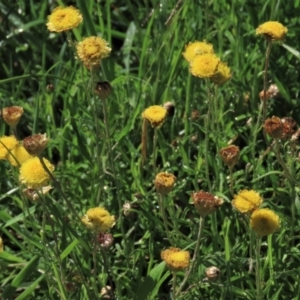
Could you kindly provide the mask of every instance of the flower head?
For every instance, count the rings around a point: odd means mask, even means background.
[[[27,152],[31,154],[31,155],[40,156],[47,146],[49,141],[49,140],[46,136],[46,134],[35,134],[35,135],[27,137],[23,140],[23,145]]]
[[[238,193],[238,194],[234,196],[232,203],[235,209],[242,213],[251,213],[255,210],[261,205],[263,201],[262,197],[258,193],[253,190],[243,190]]]
[[[95,207],[97,208],[92,208],[88,210],[86,214],[81,219],[84,225],[89,229],[94,230],[98,232],[105,232],[109,229],[113,227],[115,224],[115,217],[110,215],[108,211],[102,207]]]
[[[27,199],[28,199],[34,202],[40,199],[40,195],[45,195],[49,193],[49,191],[54,187],[50,186],[43,186],[43,187],[38,190],[38,191],[33,189],[27,188],[24,189],[23,192]]]
[[[10,106],[12,107],[7,107],[2,109],[2,116],[4,120],[8,125],[12,127],[16,127],[19,122],[22,115],[24,111],[22,107],[18,106]]]
[[[279,230],[280,226],[280,220],[279,216],[269,209],[259,209],[255,211],[254,211],[251,216],[250,223],[251,227],[256,234],[261,237],[264,236],[269,235]]]
[[[190,62],[198,55],[209,53],[213,54],[212,53],[214,52],[213,47],[213,45],[208,43],[204,40],[203,42],[197,41],[196,41],[192,43],[191,42],[187,45],[185,47],[185,51],[182,53],[185,59],[189,62]]]
[[[221,85],[227,82],[231,77],[231,71],[227,64],[221,61],[220,62],[218,66],[216,74],[211,77],[211,79],[215,84],[220,85]]]
[[[95,89],[95,93],[99,98],[103,100],[107,98],[111,93],[112,91],[112,87],[108,81],[103,81],[105,82],[97,82],[96,85]]]
[[[112,234],[108,233],[99,232],[97,238],[100,245],[103,249],[108,249],[113,245],[114,239]]]
[[[197,55],[190,63],[190,70],[191,74],[197,77],[204,78],[209,78],[213,76],[217,73],[219,62],[220,64],[220,60],[216,55],[209,53],[205,53],[207,54]]]
[[[112,49],[108,47],[108,42],[100,37],[92,36],[91,37],[85,38],[83,41],[78,43],[76,47],[77,48],[77,52],[79,59],[83,62],[85,66],[89,69],[94,66],[98,66],[103,58],[107,57],[110,53]]]
[[[168,194],[172,189],[174,185],[176,177],[172,174],[163,172],[159,173],[158,173],[155,178],[155,185],[157,193],[164,195]]]
[[[285,36],[288,30],[286,27],[285,27],[280,23],[276,21],[269,21],[260,25],[256,30],[256,35],[264,35],[266,39],[274,41],[275,40],[282,40]]]
[[[27,160],[21,165],[19,178],[21,183],[25,184],[28,188],[33,189],[39,189],[47,185],[51,179],[50,175],[48,174],[42,165],[38,157],[34,157]],[[43,159],[44,163],[51,174],[54,170],[54,167],[47,159]]]
[[[231,168],[235,165],[236,165],[239,159],[239,156],[240,152],[239,147],[238,147],[234,145],[230,145],[226,147],[225,147],[220,150],[220,154],[223,161],[227,166]]]
[[[284,139],[288,139],[292,137],[293,135],[297,130],[297,124],[295,120],[293,118],[289,117],[285,117],[281,119],[281,121],[283,125],[283,130],[281,138]]]
[[[161,258],[165,261],[166,265],[170,270],[175,272],[178,271],[182,270],[188,267],[189,266],[190,256],[189,252],[187,251],[182,250],[178,248],[171,247],[162,251],[161,252]]]
[[[161,127],[165,120],[167,116],[167,111],[164,107],[156,105],[152,106],[151,106],[145,110],[144,111],[142,114],[142,117],[148,121],[149,121],[152,127],[157,128]]]
[[[18,143],[17,138],[16,140],[15,136],[4,136],[0,138],[0,160],[2,160],[6,159],[7,153],[8,155],[8,150],[10,150],[14,148]]]
[[[192,198],[196,209],[200,215],[200,216],[204,217],[207,215],[212,213],[223,204],[223,200],[222,199],[207,192],[201,191],[197,192],[192,193]]]
[[[273,116],[272,118],[266,119],[264,124],[263,126],[265,130],[269,136],[275,139],[277,138],[281,138],[283,131],[284,127],[282,122],[280,118]]]
[[[61,32],[70,30],[77,27],[81,22],[82,22],[83,18],[79,10],[72,6],[68,6],[70,7],[62,8],[64,7],[56,7],[48,17],[48,23],[46,23],[46,27],[47,26],[49,31],[56,32]]]
[[[29,154],[23,146],[22,144],[18,144],[9,152],[11,153],[7,153],[6,159],[9,161],[12,166],[17,167],[22,164],[27,160],[33,157],[33,156]]]
[[[208,268],[205,271],[207,280],[211,281],[215,281],[216,280],[220,277],[221,273],[220,269],[214,266],[212,266]]]

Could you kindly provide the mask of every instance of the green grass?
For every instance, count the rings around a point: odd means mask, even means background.
[[[0,161],[0,227],[5,251],[0,254],[0,299],[100,299],[100,289],[111,285],[116,299],[171,299],[172,275],[160,258],[160,251],[171,246],[188,250],[192,256],[197,240],[199,216],[191,202],[191,193],[202,189],[224,198],[224,204],[213,214],[206,217],[197,260],[191,275],[178,299],[256,299],[255,263],[249,273],[250,254],[254,260],[254,245],[250,243],[249,225],[243,216],[232,209],[229,182],[229,171],[219,158],[219,150],[231,141],[241,149],[240,159],[233,172],[235,194],[242,189],[254,189],[264,197],[263,206],[274,210],[281,218],[281,231],[263,239],[261,251],[262,291],[261,299],[300,299],[299,272],[299,179],[298,144],[293,152],[287,141],[281,143],[281,155],[296,181],[294,185],[289,184],[273,151],[266,152],[272,141],[269,137],[265,142],[259,112],[259,93],[263,88],[263,71],[265,59],[266,43],[264,39],[255,35],[255,29],[265,21],[276,20],[288,27],[288,34],[282,45],[276,43],[271,50],[268,80],[280,88],[281,97],[268,100],[267,116],[292,117],[300,124],[299,112],[299,13],[300,1],[249,0],[181,1],[170,21],[166,23],[178,1],[95,1],[89,0],[57,1],[58,5],[74,5],[83,13],[84,22],[71,32],[75,42],[91,35],[100,35],[108,41],[112,48],[111,55],[102,62],[101,67],[93,76],[96,81],[110,81],[114,91],[107,100],[107,107],[90,91],[91,74],[75,57],[64,33],[50,33],[45,25],[47,17],[56,5],[49,5],[47,1],[4,1],[0,3],[1,17],[1,71],[0,90],[1,108],[17,104],[24,108],[24,114],[18,126],[18,136],[20,140],[35,133],[47,133],[51,140],[43,155],[56,166],[54,174],[63,189],[64,197],[56,187],[41,201],[33,203],[24,198],[18,176],[18,170],[5,161]],[[213,44],[216,54],[229,64],[233,78],[215,92],[218,109],[213,111],[216,122],[211,121],[207,132],[205,125],[208,109],[206,81],[189,75],[188,65],[181,54],[189,41],[205,40]],[[154,187],[153,158],[153,130],[149,125],[147,158],[141,169],[142,111],[151,105],[160,105],[171,100],[176,106],[174,117],[169,116],[158,133],[156,171],[176,174],[176,184],[165,200],[166,213],[172,226],[170,244],[158,207],[158,197]],[[118,219],[110,232],[114,235],[114,245],[105,253],[95,246],[92,234],[81,223],[79,219],[90,207],[103,206]],[[205,281],[205,268],[217,266],[223,275],[215,282]],[[11,134],[9,127],[2,121],[0,125],[0,136]],[[127,202],[132,205],[131,216],[124,216],[122,205]],[[186,272],[178,272],[176,287],[180,286]],[[199,117],[193,121],[190,117],[193,110],[199,111]],[[197,136],[197,140],[192,143],[191,136]],[[108,115],[105,123],[105,110]]]

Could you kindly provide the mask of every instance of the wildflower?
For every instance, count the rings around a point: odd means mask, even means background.
[[[272,118],[266,119],[266,120],[263,126],[265,130],[269,136],[275,139],[277,138],[281,138],[283,131],[283,124],[280,118],[273,116]]]
[[[103,100],[107,98],[110,94],[112,90],[112,87],[108,81],[103,81],[105,82],[97,82],[96,85],[95,89],[95,93],[99,98]]]
[[[197,41],[196,41],[192,43],[191,42],[187,45],[185,47],[185,51],[182,53],[185,59],[189,62],[190,62],[198,55],[210,53],[211,54],[214,52],[213,47],[213,45],[208,43],[204,40],[203,42]]]
[[[215,84],[220,85],[221,85],[227,82],[231,77],[231,71],[227,64],[221,61],[220,62],[218,66],[216,74],[211,77],[211,79]]]
[[[281,138],[286,139],[287,139],[291,138],[293,134],[297,131],[297,124],[295,120],[293,118],[289,117],[285,117],[281,119],[281,121],[283,125],[283,130]]]
[[[81,42],[77,44],[76,49],[77,47],[77,52],[79,59],[83,62],[85,66],[89,69],[94,66],[98,66],[103,58],[107,57],[110,53],[112,49],[108,47],[108,42],[100,37],[92,36],[87,38],[86,38]]]
[[[285,36],[288,30],[286,27],[285,27],[280,23],[276,21],[269,21],[260,25],[256,30],[256,35],[261,35],[263,34],[267,40],[272,40],[270,41],[278,40],[282,40]]]
[[[171,117],[174,115],[175,109],[175,104],[173,102],[167,101],[169,102],[165,102],[163,106],[167,111],[168,116],[172,116]]]
[[[250,223],[251,227],[256,234],[260,237],[268,235],[273,233],[279,230],[280,226],[280,220],[279,216],[269,209],[260,209],[255,211],[254,211],[252,215],[251,216]]]
[[[208,268],[205,271],[207,280],[211,281],[215,281],[216,280],[220,277],[221,273],[220,269],[216,268],[218,267],[212,266]]]
[[[46,147],[47,147],[49,140],[46,136],[46,134],[35,134],[35,135],[27,137],[23,140],[23,145],[27,152],[31,154],[31,155],[40,156]]]
[[[3,242],[2,238],[0,236],[0,253],[3,252],[4,249]]]
[[[145,110],[144,111],[142,114],[142,117],[148,121],[149,121],[152,127],[157,128],[161,127],[165,120],[167,115],[167,111],[164,107],[156,105],[152,106],[151,106]]]
[[[19,178],[21,183],[25,184],[28,188],[33,189],[37,189],[42,188],[42,187],[47,185],[51,179],[51,176],[46,171],[42,165],[38,157],[34,157],[27,160],[21,165]],[[52,174],[54,170],[54,167],[47,159],[43,159],[44,162],[49,172]]]
[[[206,54],[198,55],[191,61],[190,66],[190,70],[191,74],[197,77],[204,78],[209,78],[213,76],[217,73],[219,62],[220,64],[220,59],[216,56],[214,54],[208,53]]]
[[[251,213],[261,205],[263,201],[262,197],[258,193],[253,190],[243,190],[238,193],[238,194],[234,196],[232,203],[235,209],[242,213]]]
[[[202,191],[192,193],[192,198],[196,209],[200,215],[201,217],[205,217],[207,215],[212,213],[223,204],[223,200],[222,199],[207,192],[205,192],[201,190]]]
[[[155,185],[157,193],[164,195],[168,194],[172,189],[174,185],[176,178],[173,174],[162,172],[160,173],[158,173],[155,178]]]
[[[161,252],[161,258],[165,261],[167,268],[174,272],[182,270],[188,267],[189,266],[190,256],[189,252],[187,251],[182,250],[178,248],[171,247],[162,251]]]
[[[18,144],[9,152],[11,153],[7,153],[6,159],[9,161],[12,166],[17,167],[22,164],[27,160],[33,157],[33,156],[29,154],[23,146],[22,144]]]
[[[46,27],[47,26],[49,31],[56,32],[61,32],[70,30],[77,27],[82,22],[83,18],[79,10],[72,6],[68,6],[70,7],[62,8],[64,7],[56,7],[48,17],[48,23],[46,23]]]
[[[98,241],[101,247],[105,249],[109,249],[112,246],[114,239],[112,235],[113,234],[100,232],[98,235]]]
[[[276,84],[271,84],[267,90],[266,91],[265,99],[267,100],[271,98],[276,98],[280,96],[280,92]],[[260,99],[263,100],[264,98],[264,90],[262,90],[259,94]]]
[[[54,187],[47,185],[49,186],[44,186],[38,190],[39,191],[33,189],[27,188],[26,187],[23,191],[24,194],[27,198],[28,199],[34,202],[38,200],[40,196],[41,195],[45,195],[49,193],[49,191]]]
[[[4,120],[8,125],[12,127],[16,127],[19,122],[22,115],[24,111],[22,107],[18,106],[10,106],[12,107],[7,107],[2,109],[2,116]]]
[[[86,214],[82,217],[82,221],[85,226],[89,229],[94,230],[98,232],[105,232],[109,229],[113,227],[115,224],[115,217],[110,215],[108,211],[102,207],[95,207],[97,208],[92,208],[88,210]]]
[[[236,165],[239,159],[239,156],[240,152],[239,147],[238,147],[234,145],[230,145],[226,147],[221,149],[220,152],[221,157],[224,163],[230,168],[231,168],[235,165]]]
[[[15,136],[4,136],[0,138],[0,160],[2,160],[6,159],[6,158],[8,151],[9,150],[13,149],[18,143],[17,138],[16,140]]]

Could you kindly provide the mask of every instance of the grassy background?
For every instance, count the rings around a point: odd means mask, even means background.
[[[0,94],[1,106],[22,105],[25,111],[18,129],[19,140],[33,133],[46,133],[52,139],[44,155],[56,165],[55,174],[75,212],[81,217],[88,208],[103,205],[119,219],[112,231],[115,239],[114,245],[105,258],[99,253],[94,253],[92,239],[57,191],[53,190],[43,205],[25,202],[18,181],[18,171],[2,160],[0,166],[0,224],[6,251],[0,254],[0,289],[5,299],[97,299],[102,286],[112,285],[119,299],[170,299],[171,275],[161,262],[160,252],[164,247],[175,246],[193,251],[197,235],[199,217],[190,201],[191,192],[201,189],[208,190],[208,178],[213,184],[212,191],[224,199],[225,203],[217,212],[206,219],[197,265],[189,281],[182,299],[255,299],[255,272],[249,272],[249,231],[242,217],[232,210],[228,181],[228,170],[220,161],[217,151],[231,140],[241,148],[241,158],[234,170],[235,193],[242,189],[255,189],[265,198],[264,206],[272,209],[281,216],[282,224],[280,232],[265,239],[262,250],[263,284],[265,299],[299,299],[299,213],[297,209],[293,236],[291,236],[291,202],[298,204],[298,196],[294,199],[272,152],[268,153],[259,164],[258,159],[272,142],[265,143],[261,131],[256,125],[260,101],[258,94],[263,88],[263,70],[266,45],[264,39],[255,37],[255,28],[267,20],[277,20],[287,26],[289,31],[283,45],[275,45],[271,51],[269,81],[278,85],[282,97],[268,101],[267,116],[292,116],[299,124],[299,87],[300,1],[259,0],[181,1],[169,20],[177,1],[96,1],[88,0],[66,1],[12,1],[2,0],[0,5],[1,13],[1,45]],[[108,40],[112,48],[112,55],[103,62],[96,79],[111,81],[113,93],[108,100],[108,122],[113,150],[110,157],[107,147],[102,103],[92,97],[87,87],[91,75],[75,58],[65,35],[49,33],[45,25],[47,15],[58,5],[75,5],[84,15],[84,23],[73,31],[74,40],[79,41],[90,35],[99,35]],[[232,69],[232,80],[216,91],[220,108],[218,130],[210,133],[211,140],[218,139],[218,144],[209,143],[209,158],[205,162],[204,123],[207,110],[207,94],[205,82],[190,75],[182,53],[187,42],[204,39],[213,44],[215,51]],[[149,130],[148,157],[144,168],[140,170],[141,154],[141,112],[150,105],[172,101],[176,107],[175,115],[167,120],[159,132],[157,169],[175,174],[177,178],[176,185],[166,201],[170,208],[174,206],[172,244],[167,240],[157,204],[157,196],[153,187],[152,146],[153,130]],[[204,270],[211,265],[217,266],[223,275],[217,283],[204,282]],[[287,145],[283,145],[282,154],[289,163],[294,165],[296,179],[299,166],[296,157],[292,157]],[[122,215],[122,205],[126,202],[134,203],[131,217]],[[9,128],[1,121],[1,135],[9,135]],[[197,120],[190,117],[193,109],[199,112]],[[197,141],[191,141],[191,136],[197,136]],[[209,179],[205,174],[208,163]],[[184,273],[179,273],[178,284]],[[251,117],[252,123],[245,125]]]

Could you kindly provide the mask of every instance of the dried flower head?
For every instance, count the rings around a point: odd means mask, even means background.
[[[10,106],[12,107],[7,107],[2,109],[2,116],[4,120],[6,123],[7,124],[12,127],[15,128],[19,122],[24,111],[22,107],[18,106]]]
[[[299,129],[292,135],[291,140],[291,141],[295,143],[299,143],[300,141],[300,129]]]
[[[102,248],[107,249],[108,249],[113,245],[114,239],[112,235],[113,234],[107,233],[99,232],[97,238],[99,243]]]
[[[77,27],[81,22],[82,22],[83,18],[79,10],[72,6],[68,6],[70,7],[62,8],[64,7],[56,7],[48,17],[48,23],[46,23],[46,25],[49,31],[56,32],[61,32],[70,30]]]
[[[103,100],[107,98],[111,93],[112,91],[112,87],[108,81],[100,82],[100,81],[96,83],[95,92],[95,93],[99,98]]]
[[[208,43],[204,40],[203,42],[197,41],[188,43],[185,47],[185,51],[182,53],[185,59],[189,62],[190,62],[198,55],[209,53],[211,54],[214,52],[213,47],[213,45]]]
[[[231,168],[235,165],[236,165],[239,159],[240,152],[239,147],[238,147],[234,145],[230,145],[226,147],[225,147],[220,150],[220,154],[223,161],[227,166]]]
[[[205,270],[206,276],[206,277],[209,281],[213,281],[217,280],[220,276],[221,275],[221,271],[216,267],[214,266],[212,266],[210,267]]]
[[[290,139],[292,136],[297,130],[297,124],[295,120],[293,118],[289,117],[285,117],[281,119],[281,121],[283,125],[283,130],[281,138],[284,139]]]
[[[189,252],[187,251],[182,250],[178,248],[171,247],[162,251],[161,252],[161,258],[165,261],[167,268],[174,272],[180,271],[183,270],[189,266],[190,256]]]
[[[168,116],[171,116],[171,118],[174,114],[175,110],[175,106],[173,102],[167,101],[169,102],[164,103],[163,107],[164,107],[167,111]]]
[[[201,217],[205,217],[207,215],[212,213],[223,204],[223,200],[222,199],[207,192],[200,190],[202,191],[196,192],[195,191],[192,195],[193,202],[195,206],[196,210],[197,210]]]
[[[152,127],[156,128],[160,128],[164,122],[166,118],[167,114],[167,110],[163,107],[162,106],[154,105],[155,106],[151,106],[144,110],[143,114],[142,112],[142,117],[148,121],[151,125]]]
[[[131,212],[130,209],[131,211],[131,204],[128,202],[127,202],[123,204],[123,213],[125,216],[129,216]]]
[[[274,116],[271,118],[266,119],[263,126],[267,134],[271,137],[275,139],[277,138],[281,138],[283,131],[283,124],[280,118]]]
[[[24,189],[23,192],[27,199],[28,199],[34,202],[38,200],[39,200],[40,195],[44,195],[48,194],[51,189],[53,189],[53,187],[48,185],[49,186],[44,186],[38,190],[27,188]]]
[[[215,84],[220,85],[221,85],[227,82],[231,77],[231,71],[227,64],[221,61],[220,62],[218,65],[218,66],[216,74],[211,77],[211,79]]]
[[[269,209],[259,209],[255,211],[254,211],[251,216],[250,223],[251,227],[256,234],[260,237],[264,236],[269,235],[279,230],[280,226],[280,220],[279,216]]]
[[[1,237],[0,238],[0,252],[3,252],[4,250],[3,241]]]
[[[15,167],[19,167],[22,164],[27,160],[33,157],[33,156],[29,154],[23,146],[22,144],[18,144],[9,152],[11,153],[7,153],[6,159],[10,162],[11,165]]]
[[[88,69],[90,69],[99,65],[102,59],[110,55],[111,50],[112,49],[108,47],[108,42],[100,37],[92,36],[87,38],[86,38],[81,42],[78,43],[76,47],[77,49],[77,53],[79,58],[84,64]]]
[[[47,146],[49,141],[49,140],[46,136],[46,134],[35,134],[35,135],[27,137],[23,140],[23,145],[29,154],[37,156],[40,156]]]
[[[216,74],[218,69],[218,66],[220,62],[220,60],[217,56],[213,54],[207,53],[208,54],[197,55],[190,63],[190,70],[191,74],[197,77],[204,78],[210,78]]]
[[[21,165],[20,170],[19,178],[21,183],[25,184],[28,188],[33,189],[39,189],[43,187],[43,186],[47,186],[50,181],[52,178],[44,168],[41,163],[38,157],[34,157],[27,160]],[[54,167],[48,160],[43,158],[43,160],[49,172],[52,174],[54,170]]]
[[[176,178],[173,174],[162,172],[156,175],[154,183],[155,183],[155,186],[157,193],[164,195],[168,194],[172,189],[174,185]]]
[[[115,225],[115,217],[110,215],[110,214],[107,210],[102,207],[95,207],[97,208],[92,208],[88,210],[86,214],[82,217],[82,221],[85,226],[89,229],[99,232],[105,232],[111,228]]]
[[[234,196],[232,203],[235,209],[242,213],[251,213],[255,210],[262,204],[263,200],[259,193],[253,190],[241,190],[238,194]]]
[[[17,138],[16,140],[15,136],[2,136],[0,139],[0,160],[5,160],[8,153],[8,150],[12,150],[18,143]]]
[[[101,299],[112,299],[114,298],[111,286],[106,286],[102,288],[100,293]]]
[[[271,84],[267,90],[266,93],[265,99],[267,100],[271,98],[276,98],[280,96],[280,92],[276,84]],[[264,98],[264,90],[262,90],[259,94],[260,99],[263,100]]]
[[[256,35],[264,35],[265,38],[270,41],[281,40],[284,38],[288,30],[286,27],[285,27],[280,23],[276,21],[269,21],[260,25],[256,30]]]

